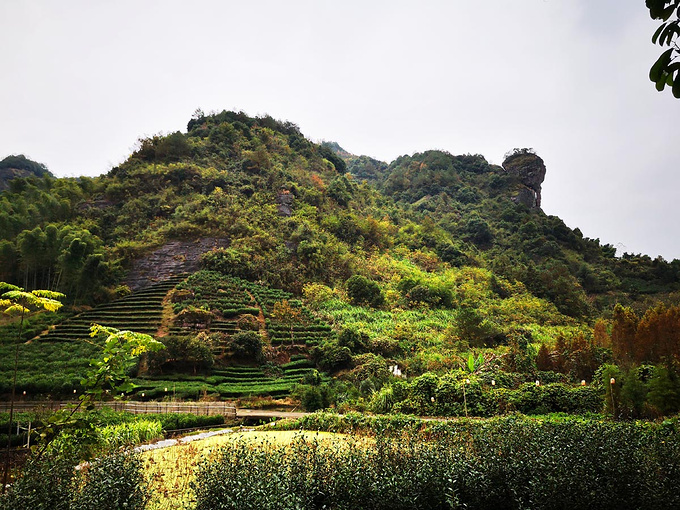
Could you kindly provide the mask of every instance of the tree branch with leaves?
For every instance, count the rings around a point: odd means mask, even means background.
[[[52,415],[45,426],[37,432],[40,442],[38,457],[44,454],[52,440],[65,430],[70,429],[77,429],[83,426],[84,422],[75,415],[79,410],[94,410],[96,401],[101,400],[105,393],[110,393],[116,398],[121,394],[129,392],[136,386],[129,380],[127,373],[139,356],[145,353],[158,351],[164,348],[164,344],[149,335],[126,330],[122,330],[93,323],[91,327],[90,338],[104,337],[104,343],[90,342],[102,348],[99,358],[91,361],[91,367],[80,382],[84,389],[84,393],[79,398],[78,404],[73,406],[66,412],[58,412]]]
[[[17,286],[0,281],[0,308],[4,314],[20,318],[20,322],[18,336],[15,342],[14,365],[8,429],[8,438],[3,478],[3,493],[7,484],[10,466],[11,433],[14,410],[14,404],[16,396],[16,384],[18,367],[19,347],[23,333],[24,320],[27,314],[37,310],[58,311],[63,304],[59,301],[64,298],[63,294],[47,290],[35,290],[28,292]]]
[[[663,91],[668,84],[675,98],[680,98],[680,47],[678,43],[680,35],[680,0],[646,0],[646,5],[649,10],[652,19],[663,21],[660,26],[655,32],[652,38],[652,42],[662,47],[669,46],[667,50],[662,53],[651,68],[649,76],[651,81],[655,83],[658,91]]]

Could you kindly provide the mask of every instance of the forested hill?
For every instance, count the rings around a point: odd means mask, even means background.
[[[616,301],[644,309],[657,300],[677,301],[680,278],[680,262],[627,254],[617,259],[614,247],[583,237],[580,231],[568,228],[559,218],[542,213],[539,188],[547,170],[541,158],[528,148],[511,151],[502,166],[491,165],[481,155],[452,155],[438,150],[399,157],[389,165],[365,156],[353,156],[332,143],[316,144],[304,137],[296,125],[266,116],[258,118],[226,111],[212,115],[197,114],[188,122],[187,131],[143,139],[129,159],[103,176],[56,179],[49,174],[16,179],[0,196],[0,279],[30,288],[57,288],[81,304],[110,300],[135,261],[170,243],[210,238],[222,241],[200,259],[202,266],[248,280],[262,282],[297,293],[311,282],[342,289],[349,278],[359,273],[381,286],[403,280],[403,296],[419,283],[385,261],[399,261],[433,276],[449,268],[473,267],[485,271],[498,297],[511,296],[519,287],[554,304],[561,313],[587,321],[610,311]],[[420,298],[436,307],[441,303],[441,295],[433,287]]]
[[[27,158],[23,155],[10,155],[0,161],[0,191],[8,189],[12,180],[19,177],[28,177],[32,176],[43,177],[45,176],[54,177],[49,171],[45,165],[38,163]]]

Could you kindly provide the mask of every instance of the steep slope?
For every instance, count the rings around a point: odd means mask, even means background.
[[[645,255],[625,254],[617,258],[614,246],[600,244],[599,239],[584,238],[579,229],[569,229],[559,218],[544,214],[541,209],[541,185],[548,171],[542,159],[530,149],[516,149],[508,153],[502,166],[489,165],[481,155],[454,156],[443,151],[428,151],[398,158],[379,172],[373,172],[374,162],[362,167],[359,162],[369,160],[365,156],[357,157],[339,149],[339,154],[346,158],[349,169],[359,175],[368,173],[374,176],[372,181],[385,194],[393,198],[401,209],[411,212],[411,218],[420,224],[430,223],[450,234],[436,240],[424,238],[425,243],[445,261],[455,265],[480,264],[509,279],[521,281],[535,294],[553,301],[561,311],[570,315],[579,316],[601,313],[611,309],[616,301],[631,304],[641,312],[656,299],[677,304],[680,287],[680,261],[667,262],[660,257],[653,259]]]
[[[551,300],[566,314],[582,316],[609,309],[615,301],[634,302],[644,295],[662,294],[671,300],[679,285],[680,263],[629,254],[616,259],[614,248],[586,238],[540,210],[540,185],[546,171],[540,157],[525,149],[509,154],[502,167],[489,164],[481,155],[454,156],[438,150],[399,157],[388,166],[371,158],[353,156],[331,142],[319,146],[307,140],[293,123],[276,121],[270,117],[252,118],[242,113],[226,112],[207,116],[199,113],[189,123],[187,132],[144,139],[127,161],[100,178],[26,180],[0,198],[0,277],[26,286],[57,287],[75,300],[107,299],[107,288],[120,281],[129,267],[136,271],[154,252],[171,242],[189,243],[206,238],[221,248],[210,253],[205,263],[239,277],[262,280],[298,293],[309,280],[336,286],[358,271],[365,253],[403,248],[430,251],[443,262],[456,266],[480,264],[509,279],[522,281],[533,293]],[[182,253],[172,252],[178,261]]]

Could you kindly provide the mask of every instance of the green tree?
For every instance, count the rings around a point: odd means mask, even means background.
[[[152,354],[149,358],[149,365],[157,369],[163,369],[168,365],[175,369],[185,369],[189,366],[195,376],[199,369],[208,369],[214,365],[214,357],[212,351],[212,341],[204,331],[195,336],[168,336],[164,337],[164,342],[165,348],[160,352]]]
[[[28,293],[21,288],[4,282],[0,282],[0,308],[7,315],[20,317],[20,323],[18,337],[15,343],[15,350],[12,389],[10,404],[8,439],[3,478],[3,493],[7,484],[9,472],[9,465],[11,442],[11,433],[15,399],[18,364],[19,345],[21,341],[25,316],[32,311],[44,309],[50,311],[56,311],[63,305],[59,300],[64,298],[64,294],[43,290],[34,290]]]
[[[493,239],[493,234],[487,222],[476,213],[471,213],[467,219],[462,222],[463,237],[480,247],[489,245]]]
[[[99,359],[91,361],[91,368],[81,381],[86,390],[86,395],[80,399],[91,397],[99,398],[108,390],[115,395],[131,391],[134,387],[127,375],[128,371],[134,364],[138,356],[147,352],[153,352],[163,349],[164,345],[149,335],[126,330],[122,330],[97,324],[92,324],[90,336],[104,338]]]
[[[7,240],[0,240],[0,278],[2,281],[9,280],[11,281],[17,278],[17,274],[19,255],[15,246],[15,243]]]
[[[352,303],[357,305],[366,304],[375,307],[382,305],[384,301],[383,295],[379,286],[376,282],[360,275],[354,275],[346,281],[347,292]]]
[[[680,378],[677,373],[673,370],[663,366],[657,366],[654,374],[648,385],[649,392],[648,397],[650,404],[657,408],[662,415],[668,415],[680,411]]]
[[[80,397],[78,404],[68,409],[51,414],[45,425],[36,431],[41,443],[37,455],[38,459],[45,454],[52,440],[65,431],[78,431],[87,433],[93,430],[94,425],[93,421],[77,417],[76,413],[81,409],[90,410],[94,409],[94,400],[100,400],[106,392],[116,396],[131,391],[135,385],[129,380],[128,373],[140,355],[157,351],[164,348],[163,344],[149,335],[100,325],[94,323],[91,327],[90,338],[98,337],[103,339],[102,343],[91,342],[101,349],[100,356],[90,362],[91,367],[80,382],[85,391]]]
[[[294,344],[294,326],[301,322],[301,313],[299,309],[291,305],[288,300],[283,300],[275,303],[271,315],[274,320],[289,328],[291,344]]]
[[[32,230],[24,230],[17,238],[17,245],[21,256],[22,264],[24,268],[24,287],[32,286],[33,288],[37,287],[37,274],[42,261],[45,246],[47,239],[45,234],[39,226]]]
[[[354,190],[352,185],[345,175],[340,175],[333,179],[330,183],[327,189],[328,196],[332,198],[341,206],[347,206],[352,199],[354,192]]]
[[[666,85],[670,86],[674,97],[680,98],[680,60],[680,47],[677,40],[680,35],[680,0],[646,0],[646,5],[649,10],[652,19],[663,21],[652,37],[652,42],[661,46],[670,46],[659,57],[651,68],[649,74],[650,80],[654,82],[658,91],[663,91]]]
[[[263,345],[261,335],[255,331],[240,331],[232,336],[230,344],[235,356],[256,361],[261,361]]]

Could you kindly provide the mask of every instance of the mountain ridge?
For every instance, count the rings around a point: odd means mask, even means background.
[[[296,125],[268,117],[250,117],[241,112],[225,111],[207,116],[199,112],[188,122],[187,131],[143,139],[128,160],[98,178],[58,179],[20,180],[24,189],[4,192],[1,210],[3,278],[16,282],[54,287],[54,273],[71,278],[88,270],[100,280],[84,291],[96,299],[106,298],[103,290],[121,281],[134,259],[175,239],[229,238],[229,247],[221,247],[208,263],[218,266],[228,260],[236,276],[259,279],[299,293],[307,280],[335,286],[360,270],[362,253],[381,252],[399,247],[427,252],[444,264],[482,266],[511,281],[520,281],[534,294],[552,301],[565,312],[580,317],[611,309],[615,301],[634,302],[644,295],[663,295],[672,300],[680,282],[680,262],[626,254],[617,258],[613,247],[588,238],[541,210],[541,186],[546,170],[540,157],[527,148],[509,153],[502,166],[489,164],[482,155],[455,155],[435,150],[401,156],[388,164],[366,156],[354,156],[332,141],[316,144],[304,137]],[[32,253],[45,242],[54,244],[50,261],[38,260]]]

